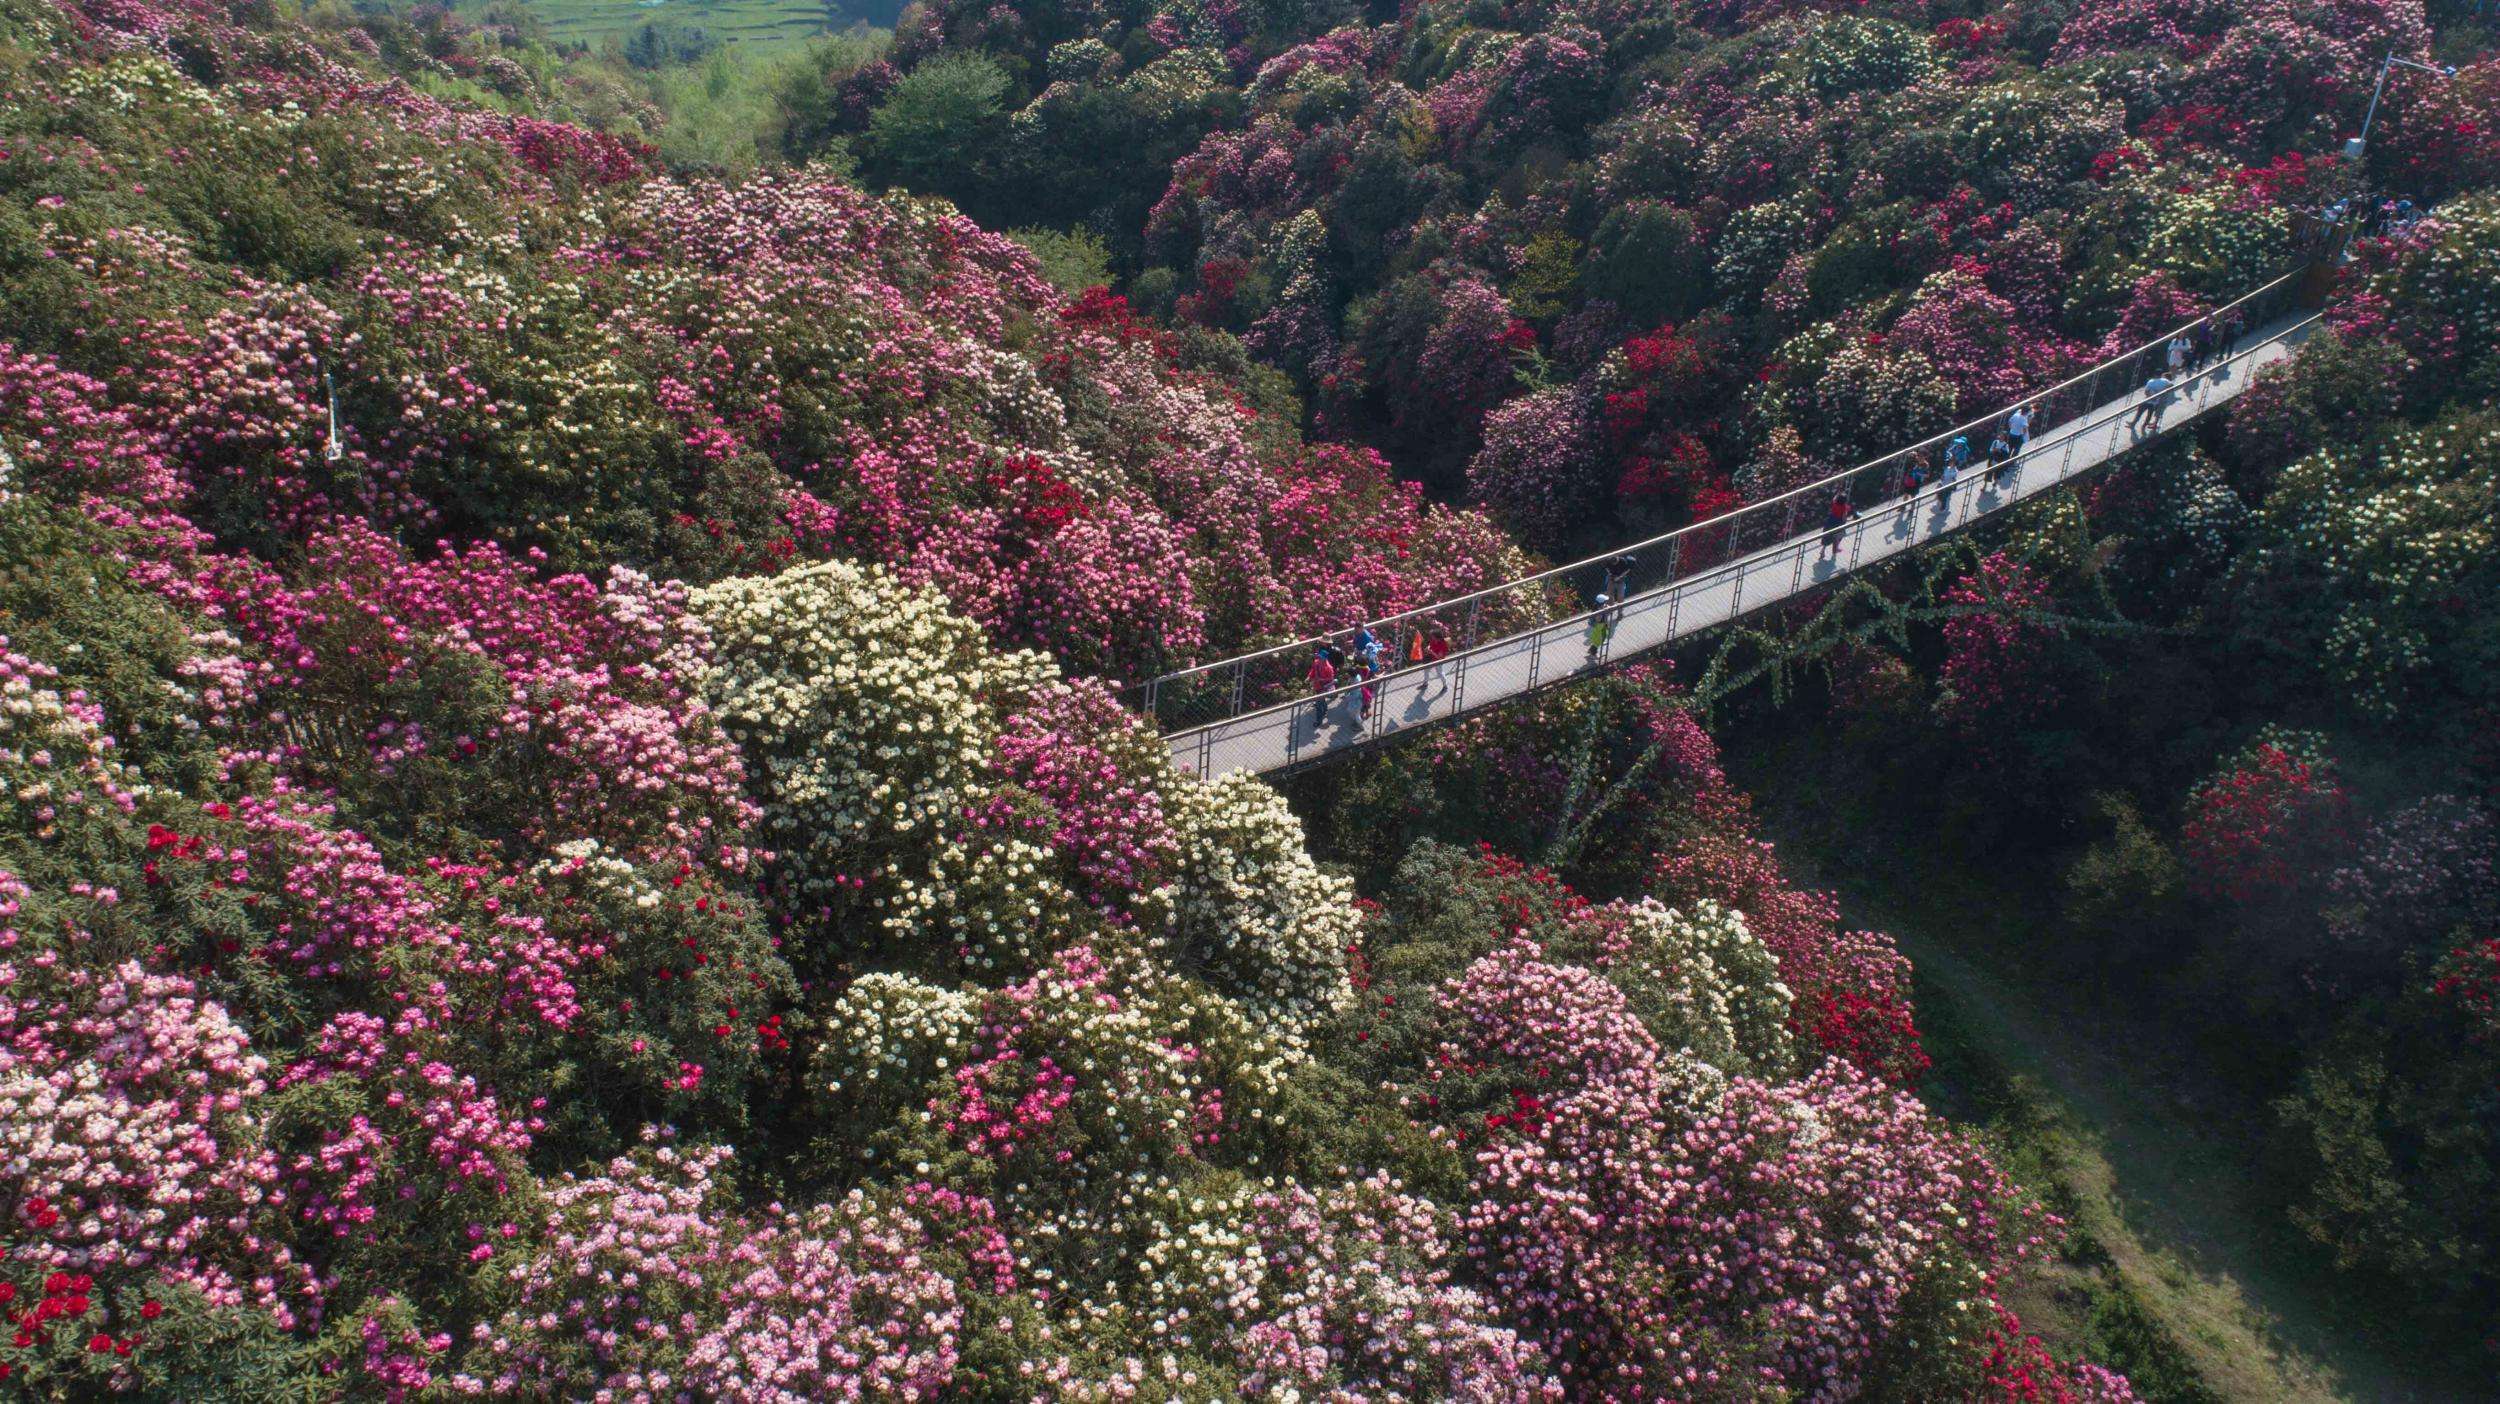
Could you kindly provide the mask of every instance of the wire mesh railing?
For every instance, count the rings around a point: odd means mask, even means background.
[[[1901,495],[1914,469],[1935,482],[1958,438],[1968,446],[1961,474],[1984,473],[1990,436],[2023,412],[2026,442],[2061,430],[2166,370],[2169,344],[2183,337],[2195,346],[2200,326],[2209,329],[2203,360],[2227,359],[2248,335],[2287,314],[2302,294],[2311,262],[2201,316],[2033,394],[1867,462],[1708,519],[1636,543],[1468,594],[1309,637],[1166,673],[1122,690],[1122,698],[1168,734],[1207,726],[1308,695],[1312,656],[1323,644],[1348,642],[1368,629],[1393,667],[1406,665],[1419,641],[1439,641],[1452,654],[1588,611],[1602,593],[1616,606],[1818,528],[1835,497],[1859,510]]]
[[[1176,759],[1202,776],[1228,768],[1289,769],[1412,729],[1415,724],[1464,714],[1580,676],[1823,585],[1873,562],[1949,535],[2046,487],[2066,480],[2188,421],[2244,389],[2251,371],[2275,347],[2315,320],[2313,315],[2273,317],[2201,365],[2163,397],[2118,396],[2034,436],[2030,451],[1995,470],[1984,466],[1952,483],[1935,480],[1873,504],[1838,527],[1819,526],[1693,571],[1664,586],[1597,609],[1583,606],[1429,663],[1278,700],[1218,722],[1176,730]],[[1406,719],[1392,720],[1385,695],[1420,688]],[[1385,705],[1356,705],[1357,695],[1375,690]]]

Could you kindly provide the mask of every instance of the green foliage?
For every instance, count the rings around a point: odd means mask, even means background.
[[[2189,928],[2183,868],[2167,844],[2147,825],[2126,794],[2113,792],[2096,796],[2092,806],[2106,830],[2068,865],[2062,878],[2063,896],[2061,915],[2080,946],[2115,967],[2130,968],[2176,955]]]
[[[848,146],[841,138],[845,120],[840,93],[842,81],[883,54],[883,38],[848,34],[815,39],[803,51],[776,65],[766,86],[775,115],[767,144],[789,160],[851,159]]]
[[[1651,201],[1612,210],[1601,220],[1590,242],[1589,264],[1580,281],[1590,296],[1615,302],[1636,325],[1683,320],[1708,301],[1713,286],[1709,271],[1709,253],[1689,214],[1663,202]]]
[[[2466,1330],[2485,1334],[2500,1325],[2500,1255],[2500,1059],[2488,1043],[2476,1043],[2454,1013],[2435,1007],[2428,991],[2402,995],[2394,1009],[2357,1011],[2311,1060],[2291,1093],[2276,1104],[2282,1132],[2278,1154],[2296,1193],[2291,1218],[2342,1266],[2395,1286],[2460,1318]]]
[[[859,141],[862,169],[871,178],[921,192],[958,195],[974,189],[1004,130],[1009,79],[998,63],[984,55],[949,55],[916,68],[899,80],[874,111]]]
[[[1087,229],[1060,230],[1029,227],[1009,231],[1009,236],[1030,251],[1040,263],[1044,277],[1064,293],[1072,296],[1090,288],[1111,283],[1109,248],[1098,235]]]
[[[1578,241],[1559,231],[1546,230],[1531,238],[1519,256],[1513,280],[1506,290],[1506,299],[1519,316],[1534,319],[1548,319],[1561,313],[1574,299],[1581,249]]]

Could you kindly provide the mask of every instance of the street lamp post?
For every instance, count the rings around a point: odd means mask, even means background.
[[[2399,56],[2391,50],[2385,57],[2378,75],[2362,129],[2359,134],[2345,143],[2344,152],[2347,159],[2357,162],[2362,156],[2389,74],[2397,67],[2401,66],[2452,79],[2457,71],[2453,65],[2434,65]]]

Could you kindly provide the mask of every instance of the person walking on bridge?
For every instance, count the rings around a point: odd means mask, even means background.
[[[1603,585],[1601,593],[1616,599],[1626,598],[1630,593],[1633,575],[1638,563],[1633,556],[1627,553],[1613,558],[1605,567]]]
[[[1337,671],[1330,646],[1322,645],[1315,652],[1305,679],[1314,697],[1313,725],[1315,730],[1325,722],[1330,694],[1337,680]]]
[[[2199,320],[2190,333],[2191,347],[2190,365],[2200,371],[2212,361],[2218,348],[2218,343],[2214,320],[2210,315]]]
[[[2156,371],[2143,385],[2143,398],[2134,411],[2129,423],[2131,428],[2138,436],[2158,428],[2163,413],[2171,403],[2174,380]]]
[[[1595,608],[1589,617],[1586,629],[1586,663],[1591,666],[1596,663],[1612,632],[1613,616],[1611,596],[1601,593],[1596,597]]]
[[[2001,431],[1992,437],[1988,451],[1990,466],[1989,487],[2002,487],[2015,460],[2016,452],[2010,438]]]
[[[2019,456],[2027,450],[2037,409],[2036,403],[2028,406],[2019,406],[2010,414],[2005,427],[2006,437],[2010,440],[2014,455]]]
[[[1835,493],[1828,506],[1826,517],[1826,529],[1823,535],[1821,556],[1836,558],[1839,554],[1847,524],[1855,514],[1855,509],[1846,491]]]
[[[1931,469],[1924,450],[1913,450],[1907,455],[1902,484],[1902,502],[1898,516],[1905,518],[1913,511],[1918,494],[1928,482]]]
[[[1446,661],[1451,648],[1450,641],[1441,623],[1437,619],[1430,622],[1422,646],[1426,670],[1424,681],[1428,688],[1446,690],[1450,685],[1446,670]]]

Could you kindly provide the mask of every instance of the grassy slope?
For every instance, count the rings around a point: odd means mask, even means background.
[[[1755,797],[1793,872],[1839,889],[1850,923],[1892,931],[1917,967],[1919,1008],[1939,1065],[1927,1091],[1943,1111],[1982,1128],[2011,1169],[2051,1200],[2078,1230],[2065,1259],[2018,1309],[2061,1350],[2081,1350],[2130,1370],[2153,1399],[2441,1401],[2490,1397],[2488,1390],[2403,1350],[2404,1322],[2337,1295],[2310,1255],[2255,1195],[2253,1178],[2261,1116],[2198,1075],[2177,1041],[2060,986],[2025,949],[2054,938],[2043,920],[2048,873],[2001,874],[1891,847],[1894,827],[1851,807],[1810,737],[1779,738],[1753,731],[1728,751],[1731,772]]]

